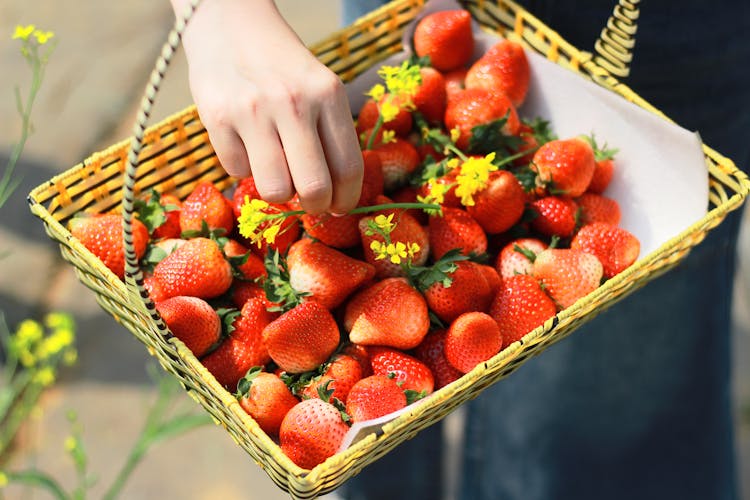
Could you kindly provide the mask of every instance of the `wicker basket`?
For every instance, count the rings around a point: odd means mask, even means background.
[[[452,410],[518,368],[526,360],[572,332],[576,327],[675,265],[733,210],[739,208],[750,189],[748,178],[731,161],[704,145],[710,187],[709,210],[706,216],[571,307],[563,311],[524,338],[384,426],[381,432],[372,434],[309,471],[294,465],[180,341],[170,335],[146,294],[140,291],[140,272],[122,282],[64,228],[69,218],[79,211],[106,212],[132,208],[132,195],[153,188],[185,198],[198,182],[209,180],[222,190],[233,182],[221,168],[193,106],[144,131],[147,113],[139,118],[132,149],[129,141],[113,145],[34,189],[29,196],[30,210],[43,221],[48,235],[59,244],[63,258],[74,265],[80,281],[95,292],[100,305],[145,344],[165,369],[179,378],[186,391],[212,415],[282,489],[299,498],[310,498],[331,491],[409,437],[449,414]],[[627,75],[637,16],[637,0],[620,1],[596,45],[596,55],[578,50],[511,0],[470,0],[462,2],[482,27],[515,40],[561,66],[570,69],[655,114],[664,116],[614,77]],[[399,0],[380,8],[311,48],[314,54],[347,82],[374,64],[401,49],[403,29],[419,12],[425,0]],[[165,48],[166,60],[179,42],[179,37],[174,32]],[[161,62],[152,78],[156,86],[166,66]],[[153,98],[155,89],[148,91],[144,109]]]

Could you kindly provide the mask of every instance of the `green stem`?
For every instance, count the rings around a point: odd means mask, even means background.
[[[5,472],[9,482],[15,482],[22,483],[44,489],[49,493],[57,500],[67,500],[71,498],[63,489],[59,483],[51,476],[41,471],[35,470],[29,470],[18,472]]]
[[[21,394],[21,399],[16,403],[11,405],[11,410],[8,417],[3,426],[3,432],[0,436],[0,454],[4,453],[6,449],[10,444],[24,421],[38,400],[41,394],[43,389],[40,385],[29,382],[23,390]]]
[[[378,133],[384,122],[382,116],[383,115],[379,115],[375,125],[373,128],[365,148],[367,150],[372,150],[374,145],[375,139]]]
[[[347,212],[347,215],[368,213],[392,209],[421,209],[436,210],[440,209],[440,205],[416,202],[395,202],[389,203],[362,207],[357,207]],[[293,211],[279,212],[268,219],[285,218],[292,216],[307,214],[304,210],[295,210]]]

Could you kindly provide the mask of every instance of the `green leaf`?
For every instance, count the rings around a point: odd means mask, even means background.
[[[414,287],[423,292],[435,283],[441,282],[446,288],[451,286],[452,282],[451,274],[457,269],[456,262],[469,259],[469,257],[461,253],[461,249],[452,249],[443,256],[431,266],[417,266],[409,268],[409,278]]]
[[[264,290],[269,301],[280,305],[276,307],[269,308],[270,311],[279,311],[284,312],[293,308],[302,302],[302,298],[311,294],[304,292],[300,292],[296,290],[291,286],[288,268],[286,260],[276,249],[270,249],[264,260],[265,267],[267,272],[267,277],[263,283]]]
[[[166,222],[166,213],[165,209],[160,203],[160,194],[154,189],[150,189],[148,199],[136,199],[134,204],[136,212],[140,221],[147,227],[149,234],[153,234],[154,230]]]
[[[485,155],[494,152],[503,151],[512,153],[518,150],[523,144],[523,140],[517,136],[511,136],[504,134],[502,130],[506,123],[508,118],[508,112],[506,115],[491,122],[473,127],[471,136],[469,140],[468,152],[472,154],[478,154]]]
[[[417,391],[410,389],[404,390],[407,400],[407,406],[417,401],[426,397],[427,395],[427,390]]]
[[[530,165],[526,165],[514,169],[512,172],[515,176],[523,188],[525,192],[529,193],[533,191],[537,188],[537,181],[538,177],[536,172],[532,169]]]
[[[235,394],[235,398],[239,399],[248,394],[252,385],[254,379],[261,373],[263,368],[260,366],[254,366],[249,369],[246,373],[244,377],[239,380],[237,386],[237,390]]]
[[[222,327],[222,332],[223,336],[229,336],[235,330],[234,323],[237,317],[241,315],[241,311],[237,308],[233,308],[219,307],[216,311],[221,321]]]
[[[609,148],[606,142],[600,147],[597,143],[593,131],[590,135],[586,136],[587,135],[581,136],[585,141],[589,143],[594,151],[596,162],[613,159],[617,152],[620,150],[616,148]]]
[[[68,500],[70,497],[54,477],[42,471],[35,469],[30,469],[25,471],[11,472],[3,471],[10,482],[20,483],[45,490],[55,498],[61,500]]]
[[[548,142],[558,139],[557,135],[551,130],[550,122],[539,117],[534,119],[525,123],[532,128],[534,138],[538,144],[540,146]]]

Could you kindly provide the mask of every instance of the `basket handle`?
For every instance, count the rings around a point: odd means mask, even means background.
[[[594,46],[596,53],[593,59],[600,66],[607,70],[611,75],[623,78],[629,75],[633,49],[635,44],[635,34],[637,30],[637,20],[639,16],[639,6],[640,0],[619,0]]]
[[[184,14],[177,17],[152,71],[144,93],[133,129],[133,134],[125,167],[124,181],[122,191],[123,233],[125,260],[125,283],[136,290],[143,304],[155,323],[161,336],[167,340],[173,336],[159,314],[144,285],[144,278],[134,249],[132,221],[133,222],[136,171],[139,155],[143,146],[145,131],[152,109],[155,97],[164,78],[167,69],[175,54],[187,25],[201,0],[191,0],[189,6]]]

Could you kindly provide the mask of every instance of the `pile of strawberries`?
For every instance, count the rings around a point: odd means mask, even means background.
[[[591,138],[554,138],[543,120],[525,121],[516,111],[525,99],[531,73],[522,46],[502,39],[479,60],[470,64],[474,41],[469,12],[460,10],[429,14],[415,27],[414,48],[420,60],[382,71],[386,85],[374,87],[356,120],[362,143],[365,177],[358,210],[343,216],[303,214],[296,199],[279,206],[261,201],[252,178],[242,179],[228,193],[201,182],[185,200],[154,192],[140,202],[133,226],[135,248],[146,274],[146,286],[165,322],[224,387],[236,393],[241,405],[298,466],[310,469],[336,452],[351,423],[376,418],[400,409],[461,377],[632,264],[640,252],[637,238],[619,226],[619,203],[605,195],[614,167],[611,151],[601,151]],[[115,213],[72,218],[69,231],[115,273],[123,278],[122,218]]]

